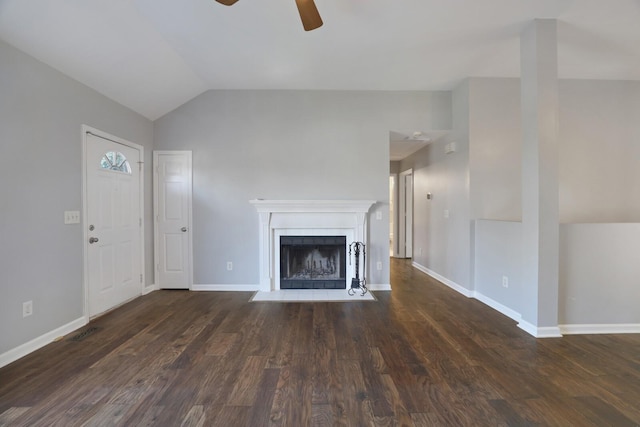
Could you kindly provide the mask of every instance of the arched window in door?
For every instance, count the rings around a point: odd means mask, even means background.
[[[131,168],[129,162],[123,154],[119,152],[114,151],[110,151],[105,153],[100,162],[100,167],[103,169],[131,174]]]

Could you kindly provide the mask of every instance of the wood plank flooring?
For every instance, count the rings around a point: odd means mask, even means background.
[[[202,293],[182,291],[160,291],[144,296],[94,321],[86,326],[99,328],[81,341],[60,340],[0,370],[0,426],[15,426],[397,426],[640,426],[640,335],[567,336],[561,339],[536,340],[517,328],[516,323],[478,302],[460,295],[411,267],[408,261],[392,260],[392,292],[376,292],[379,302],[326,303],[248,303],[251,294],[239,292]]]

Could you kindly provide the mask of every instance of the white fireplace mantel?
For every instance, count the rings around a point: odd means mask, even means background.
[[[255,207],[259,214],[260,236],[260,290],[265,291],[279,290],[279,270],[275,270],[279,263],[279,235],[346,235],[348,245],[352,241],[359,241],[366,244],[367,236],[367,222],[369,209],[377,201],[371,200],[269,200],[256,199],[248,201]]]

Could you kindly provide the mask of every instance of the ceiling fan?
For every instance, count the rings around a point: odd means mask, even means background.
[[[323,25],[323,22],[313,0],[295,0],[297,5],[303,26],[305,31],[311,31]],[[239,0],[215,0],[218,2],[229,7]]]

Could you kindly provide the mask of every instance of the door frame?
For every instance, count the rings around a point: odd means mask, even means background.
[[[87,323],[90,321],[89,300],[89,275],[88,246],[89,232],[86,219],[88,214],[87,191],[87,135],[90,134],[134,149],[140,152],[139,161],[139,182],[140,188],[139,195],[140,217],[140,225],[139,229],[140,235],[140,260],[141,274],[140,295],[144,294],[146,280],[145,269],[144,196],[144,147],[95,128],[83,124],[81,127],[82,137],[82,181],[81,185],[82,197],[82,222],[81,220],[83,243],[83,291],[84,293],[83,314]]]
[[[158,278],[158,270],[160,253],[158,247],[159,238],[158,225],[158,169],[157,171],[159,155],[167,154],[180,154],[187,155],[191,175],[189,180],[188,197],[188,212],[187,216],[188,220],[187,231],[189,241],[187,247],[189,263],[188,270],[188,289],[192,291],[193,283],[193,234],[192,230],[193,226],[193,153],[191,150],[153,150],[153,211],[154,233],[154,273]],[[160,283],[156,283],[156,287],[160,288]]]
[[[413,170],[411,167],[410,169],[400,172],[398,186],[399,190],[398,201],[398,216],[399,220],[398,229],[398,257],[403,258],[413,258]],[[406,188],[406,177],[411,176],[411,193],[407,195]],[[411,198],[409,209],[407,209],[407,197]],[[407,251],[407,240],[410,241],[409,251]],[[408,235],[410,239],[406,239]]]
[[[390,216],[393,221],[393,230],[390,230],[393,236],[391,244],[392,246],[392,257],[398,257],[398,238],[399,232],[398,215],[399,199],[398,201],[399,189],[399,173],[390,173],[389,177],[394,179],[393,197],[392,206],[390,202],[391,212]]]

